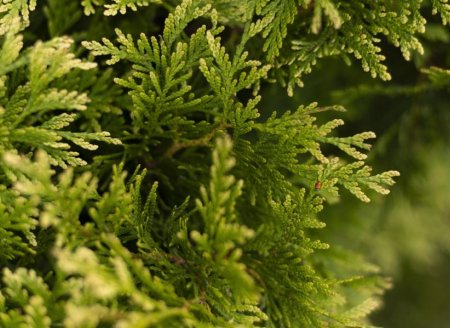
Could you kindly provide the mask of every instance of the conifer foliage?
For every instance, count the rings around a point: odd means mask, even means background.
[[[346,189],[363,202],[370,202],[370,190],[386,195],[399,173],[395,170],[374,174],[365,162],[372,131],[340,138],[338,127],[344,123],[338,118],[324,122],[321,113],[327,111],[340,115],[341,106],[321,107],[316,103],[300,105],[294,110],[260,108],[266,84],[279,82],[291,95],[321,57],[340,55],[348,63],[353,55],[374,78],[390,79],[379,44],[381,36],[400,49],[407,60],[411,51],[422,51],[417,34],[425,30],[422,1],[254,0],[250,1],[192,0],[174,1],[98,0],[66,1],[0,0],[0,327],[368,327],[367,315],[379,305],[382,292],[390,283],[362,257],[316,239],[314,230],[327,228],[320,214],[322,207]],[[443,0],[432,1],[433,10],[447,24],[450,6]],[[448,69],[430,68],[430,78],[448,79]]]

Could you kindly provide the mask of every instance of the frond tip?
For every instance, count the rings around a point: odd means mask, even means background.
[[[331,190],[335,184],[341,185],[363,202],[370,202],[370,198],[366,194],[363,189],[369,189],[386,196],[390,191],[386,187],[394,185],[395,182],[393,178],[401,174],[397,171],[391,170],[375,175],[371,175],[372,168],[361,161],[359,161],[349,164],[341,164],[337,158],[330,162],[328,169],[330,173],[327,176]],[[337,196],[336,191],[335,194]]]

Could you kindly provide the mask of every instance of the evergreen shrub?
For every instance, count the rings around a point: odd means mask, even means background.
[[[278,85],[284,98],[301,91],[306,77],[324,57],[340,57],[345,64],[354,62],[376,79],[391,80],[381,45],[389,44],[399,49],[406,60],[424,51],[418,35],[426,30],[425,10],[438,14],[444,26],[450,19],[450,6],[446,0],[381,1],[299,0],[0,0],[0,327],[371,327],[367,316],[381,304],[381,296],[391,283],[376,265],[367,262],[364,254],[319,240],[319,229],[326,229],[327,218],[320,215],[324,206],[330,206],[344,193],[350,193],[363,202],[369,202],[374,192],[386,195],[399,172],[392,170],[374,174],[366,162],[373,131],[340,137],[342,105],[322,106],[316,103],[298,104],[293,108],[267,108],[268,86]],[[425,73],[438,83],[449,83],[449,71],[431,66]],[[348,224],[343,216],[340,225]]]

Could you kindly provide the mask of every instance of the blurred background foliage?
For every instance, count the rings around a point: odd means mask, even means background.
[[[376,170],[397,169],[402,174],[389,197],[373,197],[371,205],[361,204],[350,196],[340,200],[329,199],[335,205],[328,207],[322,215],[328,226],[321,237],[332,245],[341,245],[368,255],[368,260],[378,265],[385,274],[393,278],[393,288],[386,293],[384,307],[372,315],[374,324],[382,327],[435,328],[450,327],[449,295],[450,249],[450,72],[429,67],[450,68],[450,28],[431,23],[421,37],[425,50],[425,55],[414,55],[410,62],[405,62],[400,51],[386,44],[381,48],[388,49],[386,56],[392,79],[389,83],[371,79],[354,64],[347,67],[339,57],[320,61],[316,69],[304,79],[305,87],[297,90],[293,98],[286,98],[283,90],[273,86],[266,89],[265,108],[293,108],[296,104],[317,101],[322,105],[341,104],[348,109],[342,116],[346,124],[341,130],[343,135],[371,130],[377,134],[369,162]],[[436,17],[426,18],[432,22]]]

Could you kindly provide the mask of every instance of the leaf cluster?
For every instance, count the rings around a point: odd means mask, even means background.
[[[374,175],[366,160],[374,132],[364,132],[344,137],[338,135],[343,119],[322,120],[323,112],[342,112],[341,106],[321,107],[316,103],[298,106],[295,110],[271,109],[268,116],[262,108],[262,90],[269,82],[280,83],[291,93],[321,57],[353,54],[373,76],[390,79],[379,44],[381,35],[401,50],[406,59],[422,47],[416,34],[424,30],[421,1],[400,1],[395,5],[387,1],[304,1],[288,0],[216,1],[184,0],[172,7],[172,2],[82,0],[88,30],[101,20],[111,25],[128,17],[126,11],[161,5],[169,12],[159,35],[135,34],[115,27],[114,35],[81,42],[90,53],[87,59],[69,36],[57,36],[72,29],[81,14],[75,5],[67,8],[79,14],[65,25],[61,20],[64,15],[51,0],[44,9],[50,40],[33,42],[24,49],[22,31],[29,23],[28,12],[36,6],[32,1],[3,1],[0,7],[0,238],[2,270],[0,288],[0,325],[7,327],[36,326],[96,327],[101,326],[132,327],[366,327],[368,314],[379,304],[378,297],[388,285],[372,266],[345,250],[335,249],[317,237],[317,229],[325,229],[325,220],[319,217],[324,206],[338,198],[344,188],[364,202],[370,202],[371,191],[386,195],[399,172],[391,170]],[[425,72],[431,79],[447,86],[447,70],[432,68]],[[434,8],[446,18],[444,2],[434,2]],[[107,19],[94,10],[102,6],[104,16],[125,15]]]

